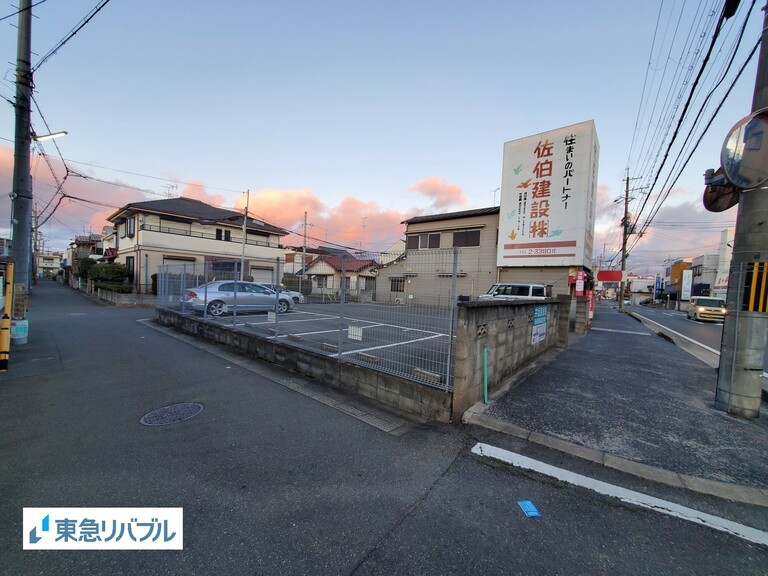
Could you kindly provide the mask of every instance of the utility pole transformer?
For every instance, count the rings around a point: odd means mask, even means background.
[[[24,285],[23,292],[28,292],[31,275],[32,219],[32,205],[33,199],[30,169],[31,129],[30,117],[32,89],[33,85],[31,65],[31,0],[20,0],[19,6],[15,114],[15,147],[12,195],[13,201],[12,230],[12,255],[15,266],[15,283]]]
[[[751,310],[745,304],[747,278],[754,277],[757,268],[768,260],[768,191],[759,187],[740,191],[727,295],[727,307],[729,312],[724,321],[715,404],[716,408],[740,417],[757,418],[760,412],[763,367],[768,334],[768,313]],[[768,4],[763,8],[764,20],[752,107],[752,112],[768,107],[768,14]]]

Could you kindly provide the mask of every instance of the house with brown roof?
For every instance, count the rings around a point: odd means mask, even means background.
[[[376,290],[377,262],[372,259],[358,259],[353,256],[321,255],[306,266],[306,274],[312,281],[312,294],[337,299],[340,293],[342,285],[342,273],[346,279],[346,294],[350,299],[371,300]]]
[[[284,259],[284,252],[279,240],[288,234],[286,230],[249,216],[244,226],[244,213],[215,207],[197,200],[182,197],[126,204],[107,218],[114,224],[114,261],[127,265],[136,292],[145,293],[150,290],[152,275],[156,273],[161,265],[197,264],[209,263],[214,271],[217,263],[230,262],[242,259],[244,263],[244,276],[250,276],[256,281],[273,282],[277,261]]]

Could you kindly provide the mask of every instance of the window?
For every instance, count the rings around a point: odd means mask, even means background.
[[[329,287],[328,276],[317,276],[316,279],[318,288],[327,288]]]
[[[228,242],[231,241],[231,231],[229,230],[225,230],[224,233],[224,240]]]
[[[406,245],[406,249],[433,249],[440,248],[440,233],[431,233],[427,234],[413,234],[407,236]]]
[[[453,247],[461,247],[480,246],[480,229],[476,230],[456,231],[453,235]]]
[[[129,282],[133,282],[134,278],[135,268],[135,256],[126,256],[126,266],[128,270],[128,276]]]
[[[390,280],[390,292],[405,292],[405,277],[391,277]]]
[[[131,217],[126,220],[127,236],[130,237],[134,237],[135,235],[135,217]]]
[[[223,234],[223,230],[219,228],[216,228],[216,240],[222,240]]]

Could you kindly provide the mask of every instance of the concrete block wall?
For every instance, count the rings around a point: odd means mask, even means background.
[[[491,301],[459,303],[456,342],[456,357],[452,412],[453,421],[460,421],[462,414],[472,406],[484,398],[484,351],[487,350],[487,381],[489,393],[499,389],[517,370],[554,346],[563,347],[567,346],[567,337],[569,317],[569,301],[549,299],[545,301]],[[546,335],[542,341],[533,344],[533,326],[534,308],[537,304],[547,307]],[[562,333],[566,335],[564,344]]]
[[[576,309],[575,328],[575,332],[579,334],[585,334],[590,323],[589,314],[589,299],[586,297],[580,296],[576,298]]]

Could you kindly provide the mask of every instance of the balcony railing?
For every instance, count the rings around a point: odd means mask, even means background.
[[[242,244],[242,238],[231,238],[226,241],[223,237],[218,238],[216,234],[197,232],[186,229],[181,229],[169,227],[157,226],[142,224],[140,227],[141,230],[169,234],[185,236],[210,240],[225,242],[232,244]],[[261,246],[273,248],[280,248],[279,243],[274,242],[270,242],[266,240],[257,240],[251,237],[246,236],[246,245]]]

